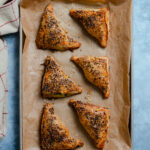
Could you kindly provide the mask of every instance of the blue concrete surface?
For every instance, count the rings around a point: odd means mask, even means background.
[[[150,122],[149,118],[150,112],[150,91],[149,93],[150,85],[150,70],[149,72],[150,64],[150,49],[149,51],[150,43],[150,32],[149,28],[150,24],[150,0],[133,0],[133,150],[150,150],[149,142],[150,140]],[[8,46],[9,56],[9,64],[8,68],[9,72],[8,79],[9,77],[8,84],[8,115],[7,134],[5,138],[0,142],[0,150],[19,150],[19,93],[19,88],[18,90],[19,84],[18,80],[19,72],[19,56],[18,43],[19,39],[18,38],[18,34],[15,34],[6,36]]]
[[[150,150],[150,145],[149,147],[150,139],[150,121],[149,116],[150,118],[150,91],[149,93],[150,87],[150,36],[150,27],[149,29],[150,23],[150,0],[134,0],[133,23],[133,40],[134,38],[133,53],[133,149],[136,150]]]

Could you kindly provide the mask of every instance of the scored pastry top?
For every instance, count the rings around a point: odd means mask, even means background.
[[[67,33],[64,28],[60,25],[55,16],[53,12],[53,8],[51,4],[49,4],[45,9],[45,10],[42,17],[40,25],[36,39],[36,44],[38,48],[42,49],[57,50],[61,51],[68,50],[73,50],[79,48],[81,44],[78,42],[69,37]]]
[[[73,95],[78,94],[82,92],[82,89],[78,86],[72,81],[68,78],[68,77],[60,68],[51,56],[49,56],[46,58],[45,65],[45,72],[43,77],[42,86],[42,94],[43,98],[59,98]]]
[[[101,57],[85,56],[73,56],[72,58],[71,56],[71,60],[77,64],[83,71],[85,76],[89,82],[93,84],[99,88],[103,94],[105,98],[108,98],[110,94],[110,75],[109,71],[108,58],[106,57]]]
[[[110,13],[108,8],[100,8],[98,9],[71,9],[70,11],[70,15],[78,20],[84,27],[88,33],[97,39],[102,47],[107,47],[108,36],[109,28],[109,19]]]
[[[83,146],[83,142],[81,140],[75,139],[71,137],[68,130],[61,122],[56,116],[54,113],[54,109],[52,105],[50,103],[46,103],[44,107],[43,112],[41,124],[41,146],[42,150],[68,150],[75,149],[75,148]]]
[[[110,115],[109,110],[106,108],[102,107],[87,103],[84,103],[80,101],[77,101],[73,99],[72,98],[69,102],[69,103],[76,111],[78,115],[80,122],[85,129],[93,140],[97,148],[104,148],[105,141],[107,140],[107,134],[109,125],[109,121]]]

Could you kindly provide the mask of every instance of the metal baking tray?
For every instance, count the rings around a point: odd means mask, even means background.
[[[19,45],[19,82],[20,80],[19,85],[19,122],[20,132],[19,134],[20,138],[19,149],[22,150],[23,150],[23,141],[22,143],[23,137],[23,125],[22,120],[23,122],[22,115],[22,92],[23,94],[22,85],[22,60],[23,48],[25,37],[24,33],[23,33],[21,21],[21,17],[20,18],[19,36],[19,40],[20,38]],[[133,109],[132,111],[133,107],[133,101],[132,103],[133,97],[133,75],[132,77],[133,71],[133,50],[131,50],[131,57],[130,74],[130,88],[131,104],[129,126],[129,130],[131,138],[131,148],[132,150],[133,136]],[[133,45],[131,41],[132,46],[131,44],[131,49],[133,49]],[[19,11],[21,14],[20,10]],[[131,24],[132,26],[132,21]],[[132,38],[133,40],[133,35]],[[133,18],[132,19],[133,21]],[[131,28],[132,30],[132,27]]]

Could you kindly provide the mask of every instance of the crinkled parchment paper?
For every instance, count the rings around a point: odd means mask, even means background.
[[[72,8],[96,8],[102,6],[91,4],[91,5],[75,3],[66,3],[61,1],[39,0],[23,0],[21,7],[21,14],[23,29],[26,36],[25,42],[23,48],[23,104],[22,108],[23,112],[23,150],[40,150],[39,136],[40,122],[43,105],[47,102],[51,102],[53,105],[55,110],[55,114],[59,117],[62,122],[70,131],[71,137],[82,139],[85,143],[81,150],[96,150],[96,149],[92,141],[79,122],[75,112],[73,110],[68,104],[69,99],[72,98],[85,102],[89,102],[101,106],[108,107],[111,113],[110,124],[108,135],[108,141],[106,142],[104,150],[127,150],[131,149],[131,143],[128,126],[130,109],[129,77],[131,49],[131,8],[132,2],[131,0],[127,0],[123,3],[116,5],[111,3],[106,5],[110,8],[111,17],[110,18],[110,31],[108,45],[106,49],[101,48],[95,39],[90,36],[82,27],[80,24],[69,16],[69,10]],[[35,44],[35,40],[42,14],[46,6],[50,2],[53,4],[55,15],[62,25],[68,32],[70,36],[82,43],[81,47],[73,52],[69,51],[62,52],[37,49]],[[83,93],[78,95],[61,99],[53,100],[42,99],[41,94],[41,82],[44,68],[43,64],[47,55],[52,55],[63,70],[74,82],[83,88]],[[79,55],[102,56],[106,56],[109,58],[111,77],[111,93],[109,99],[103,99],[101,92],[95,87],[90,84],[84,77],[80,69],[70,61],[70,56],[77,56]]]

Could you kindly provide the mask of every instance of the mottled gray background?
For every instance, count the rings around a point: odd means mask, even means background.
[[[133,61],[133,101],[132,99],[133,105],[132,107],[133,111],[133,149],[136,150],[150,150],[150,98],[150,68],[150,0],[133,0],[133,52],[133,57],[132,55]]]

